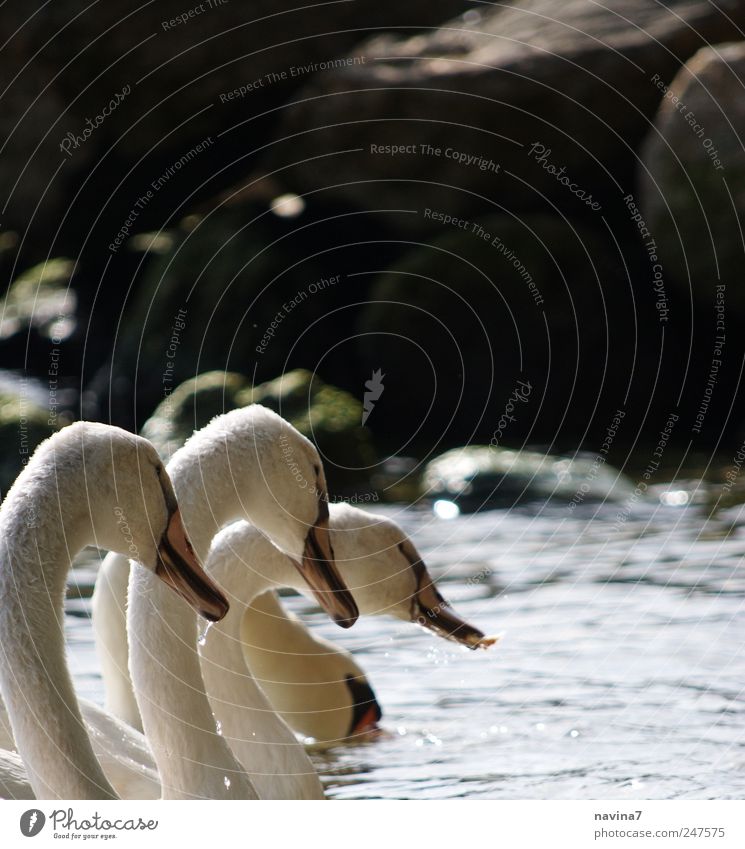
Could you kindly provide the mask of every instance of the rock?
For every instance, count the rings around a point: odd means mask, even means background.
[[[152,442],[166,463],[175,451],[179,449],[192,434],[206,425],[213,417],[244,405],[237,400],[239,392],[249,386],[248,380],[240,374],[216,371],[198,375],[184,382],[168,393],[142,427],[141,434]]]
[[[77,296],[69,285],[76,265],[71,259],[56,258],[28,269],[12,283],[0,304],[0,350],[4,367],[27,370],[58,378],[63,374],[73,335],[77,326]]]
[[[529,439],[548,443],[563,438],[574,444],[578,434],[601,435],[618,407],[627,407],[629,432],[638,424],[629,424],[649,403],[655,375],[634,365],[655,357],[661,331],[649,290],[633,291],[627,279],[627,269],[635,265],[633,249],[622,257],[606,229],[569,223],[558,217],[526,215],[519,220],[504,215],[473,219],[479,230],[448,228],[437,238],[416,248],[375,280],[358,327],[358,345],[365,372],[382,371],[384,388],[367,422],[376,434],[387,435],[386,453],[405,454],[411,441],[422,440],[426,446],[475,440],[489,442],[494,436],[501,445]],[[531,386],[522,402],[509,401],[522,382]],[[658,387],[653,403],[666,404],[667,387]]]
[[[57,338],[66,339],[75,328],[75,318],[76,296],[69,286],[74,266],[73,260],[59,258],[43,263],[26,271],[14,281],[0,304],[0,340],[6,340],[22,330],[25,334],[31,328],[48,339]]]
[[[253,403],[259,403],[274,410],[285,418],[316,445],[323,460],[330,492],[335,495],[352,493],[356,487],[367,485],[376,460],[369,432],[360,425],[362,410],[361,403],[347,393],[327,384],[307,371],[295,370],[279,378],[254,387],[241,374],[221,372],[205,373],[183,383],[165,398],[142,428],[142,435],[150,439],[166,461],[194,431],[204,426],[216,415]]]
[[[716,5],[700,0],[679,0],[663,4],[650,0],[624,0],[609,7],[586,0],[570,0],[559,5],[548,0],[526,0],[520,3],[482,6],[427,33],[381,35],[354,47],[369,59],[365,63],[327,71],[313,77],[296,96],[296,104],[285,109],[283,122],[276,135],[273,165],[286,164],[300,134],[304,160],[287,173],[295,191],[318,190],[361,208],[391,209],[398,227],[427,227],[422,211],[426,206],[456,215],[498,204],[511,209],[545,209],[542,194],[570,209],[587,212],[588,195],[601,202],[619,201],[617,180],[629,192],[635,163],[635,149],[645,135],[662,96],[652,79],[655,73],[666,83],[698,48],[714,41],[740,38],[745,21],[745,5],[734,0]],[[394,154],[384,146],[410,146]],[[573,191],[560,182],[577,183]]]
[[[20,381],[16,393],[4,385],[0,390],[0,444],[2,448],[0,455],[0,500],[4,497],[7,491],[30,458],[38,444],[57,430],[57,425],[64,423],[57,418],[51,417],[48,409],[44,409]]]
[[[728,322],[745,317],[745,287],[738,284],[745,255],[742,240],[742,222],[745,218],[745,99],[742,92],[745,79],[745,42],[700,49],[670,83],[642,151],[643,167],[640,172],[642,210],[651,238],[656,241],[665,273],[686,299],[691,293],[710,316],[714,308],[717,283],[726,286],[726,294],[722,299],[728,314]]]
[[[504,505],[508,506],[518,502],[551,499],[566,502],[568,506],[593,501],[622,501],[634,493],[633,485],[618,471],[590,456],[565,457],[524,450],[518,451],[481,445],[473,445],[447,451],[427,464],[422,481],[422,492],[426,498],[454,501],[462,510],[473,511],[491,506]]]
[[[171,389],[196,374],[213,370],[245,373],[255,385],[297,367],[312,367],[334,385],[362,387],[363,381],[348,354],[353,345],[348,332],[352,317],[341,311],[347,304],[359,302],[373,278],[348,275],[389,260],[402,252],[399,245],[359,244],[359,219],[307,203],[291,215],[274,213],[271,204],[276,187],[258,187],[236,187],[224,195],[201,204],[178,225],[158,234],[142,234],[133,240],[133,247],[149,256],[135,294],[117,319],[128,332],[117,332],[113,363],[106,363],[95,380],[103,411],[113,410],[115,420],[137,429],[140,425],[130,420],[135,384],[138,414],[150,412]],[[123,385],[106,399],[112,376]]]
[[[274,410],[285,418],[316,445],[323,460],[330,492],[337,495],[346,494],[365,495],[357,490],[361,486],[369,486],[369,479],[374,470],[376,460],[369,431],[361,425],[363,404],[347,392],[327,384],[306,370],[299,369],[251,389],[243,389],[238,396],[239,403],[259,403]]]
[[[202,166],[194,163],[182,177],[177,196],[182,199],[206,177],[217,173],[262,136],[260,115],[277,107],[321,65],[334,61],[364,35],[391,26],[426,27],[440,22],[464,9],[465,0],[441,0],[384,6],[372,0],[330,4],[319,8],[274,0],[258,0],[248,8],[241,2],[183,4],[182,0],[166,0],[132,9],[129,3],[112,1],[104,7],[83,9],[65,0],[49,4],[38,1],[7,11],[4,29],[9,36],[4,47],[4,109],[0,120],[4,163],[0,183],[11,223],[24,228],[28,221],[56,226],[70,199],[96,166],[94,185],[89,187],[95,210],[77,207],[71,212],[86,219],[73,228],[93,224],[97,214],[117,210],[109,223],[113,228],[149,183],[200,141],[210,136],[221,154]],[[126,190],[114,192],[123,177]],[[147,161],[130,171],[146,153]],[[105,197],[105,210],[97,201]]]
[[[59,174],[61,159],[59,143],[62,132],[55,132],[55,126],[69,104],[60,90],[50,80],[54,75],[40,42],[36,41],[33,32],[45,16],[17,6],[7,10],[4,19],[3,76],[3,108],[0,112],[0,136],[3,140],[2,167],[0,171],[0,193],[4,199],[3,224],[24,233],[29,228],[30,236],[26,250],[32,257],[31,262],[39,261],[49,254],[50,243],[48,227],[57,228],[60,218],[71,198],[64,184],[65,172]],[[46,238],[36,239],[41,231]],[[58,214],[54,221],[52,210]]]

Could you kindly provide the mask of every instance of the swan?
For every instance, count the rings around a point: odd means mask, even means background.
[[[363,732],[380,718],[380,709],[374,694],[362,671],[350,654],[327,641],[312,635],[301,621],[285,612],[272,592],[264,592],[247,605],[241,620],[241,637],[245,659],[272,705],[293,730],[320,743],[335,743]],[[135,728],[141,724],[127,665],[126,627],[124,613],[128,567],[125,559],[108,556],[103,564],[94,595],[94,628],[104,671],[106,705]],[[408,556],[413,565],[422,562],[413,544],[399,527],[390,520],[375,516],[370,519],[378,526],[377,548],[373,548],[375,533],[369,531],[369,544],[358,543],[357,556],[367,558],[368,552],[377,551],[377,561],[388,559],[401,568],[401,557]],[[334,539],[348,539],[350,518],[365,525],[371,515],[363,511],[351,512],[344,504],[330,504],[330,525]],[[441,602],[433,590],[428,600],[430,609],[437,608]],[[346,558],[351,562],[354,556],[354,547],[345,543]],[[401,594],[401,588],[390,582],[391,592]],[[382,536],[386,535],[397,544],[385,545]],[[424,625],[434,625],[432,617],[424,616]],[[421,578],[425,589],[430,579]],[[386,564],[380,564],[381,573],[385,573]],[[399,541],[405,554],[397,548]]]
[[[270,702],[295,732],[319,742],[336,741],[346,736],[353,737],[374,726],[382,714],[374,692],[363,671],[351,653],[312,633],[299,618],[285,611],[274,592],[269,591],[256,598],[247,608],[241,623],[241,637],[248,666],[262,683],[262,687]],[[128,652],[125,611],[129,576],[129,560],[118,555],[108,555],[99,569],[91,604],[93,630],[104,683],[105,712],[117,717],[132,728],[142,731],[142,724],[128,669]],[[94,714],[102,708],[81,701],[84,716],[89,723],[97,724]],[[0,715],[0,746],[6,745],[3,740]]]
[[[0,511],[0,687],[16,746],[36,798],[87,799],[116,798],[116,793],[95,756],[74,691],[66,661],[62,627],[65,584],[72,557],[90,543],[128,555],[146,568],[133,570],[149,573],[179,603],[188,603],[209,620],[217,620],[227,612],[227,600],[200,568],[185,532],[171,482],[153,446],[146,440],[109,425],[78,421],[41,443],[7,494]],[[12,774],[13,753],[3,757],[8,776]]]
[[[273,707],[296,733],[317,743],[336,743],[346,738],[353,739],[375,728],[383,713],[375,693],[364,672],[351,653],[328,640],[313,634],[299,617],[285,610],[274,591],[267,591],[248,605],[240,623],[240,638],[246,664],[256,678]],[[332,504],[330,528],[335,529],[334,508]],[[357,555],[362,556],[363,550],[361,545]]]
[[[249,517],[294,557],[295,568],[325,610],[340,624],[347,628],[357,619],[356,605],[335,571],[328,531],[328,504],[321,460],[312,444],[282,418],[266,408],[254,405],[216,417],[174,454],[167,467],[176,492],[182,494],[181,514],[187,526],[194,528],[193,547],[205,557],[215,531],[236,517]],[[160,594],[160,582],[137,582],[138,570],[131,570],[129,615],[132,638],[130,669],[152,755],[121,767],[117,740],[100,728],[102,711],[89,716],[96,743],[112,775],[137,785],[137,770],[158,767],[163,798],[256,798],[255,789],[217,730],[204,690],[196,648],[196,618],[187,605],[171,593]],[[137,797],[144,798],[152,791],[151,775],[135,789]],[[323,798],[321,784],[314,772],[309,797]],[[298,746],[305,760],[304,769],[312,769],[304,751]],[[158,648],[157,654],[148,650],[150,639]],[[182,650],[191,645],[191,653]]]
[[[199,643],[204,683],[222,733],[242,763],[251,765],[251,777],[262,798],[293,798],[299,775],[293,771],[292,765],[275,758],[276,750],[291,749],[294,737],[270,705],[253,674],[254,670],[245,665],[242,625],[247,607],[269,588],[288,586],[308,594],[290,561],[247,522],[236,522],[216,535],[204,567],[223,588],[231,601],[231,610],[221,622],[210,626]],[[368,615],[387,614],[404,621],[422,624],[444,637],[474,648],[486,648],[497,642],[460,618],[437,590],[412,542],[394,521],[345,504],[331,504],[330,525],[337,566],[354,595],[360,613]]]
[[[308,592],[291,561],[249,524],[239,521],[218,534],[213,543],[205,567],[227,592],[233,595],[231,611],[220,626],[211,626],[202,642],[202,673],[215,713],[222,724],[221,732],[242,764],[250,765],[250,780],[261,798],[318,798],[318,779],[303,749],[274,710],[244,664],[242,638],[244,611],[255,595],[272,586],[290,585]],[[439,595],[411,542],[395,522],[345,505],[330,505],[330,527],[334,550],[345,581],[355,578],[357,602],[368,613],[390,613],[406,621],[418,621],[446,636],[473,647],[491,644],[479,631],[463,622]],[[203,685],[196,678],[194,632],[184,633],[195,618],[177,598],[162,634],[156,636],[163,657],[180,654],[178,671],[153,669],[155,675],[177,676],[183,689],[165,709],[181,715],[183,701],[193,699],[189,687]],[[236,776],[229,770],[216,774],[218,788],[229,791]],[[215,741],[214,720],[207,719],[204,724],[205,748]],[[132,623],[133,632],[140,633],[140,624]],[[140,612],[149,615],[145,607]]]
[[[264,533],[291,564],[292,571],[338,625],[349,628],[358,617],[357,605],[335,569],[328,527],[329,510],[324,473],[318,453],[311,443],[280,416],[256,404],[221,415],[197,432],[172,457],[167,467],[196,553],[205,561],[212,539],[225,524],[244,517]],[[142,723],[160,775],[163,798],[255,798],[255,791],[244,770],[251,765],[237,759],[218,730],[205,691],[197,651],[197,623],[193,612],[178,598],[165,595],[156,581],[142,580],[141,570],[130,571],[127,618],[129,641],[129,669]],[[323,798],[322,786],[302,747],[293,740],[293,757],[308,778],[302,794],[304,798]],[[271,751],[268,757],[281,760],[286,751]],[[157,654],[150,649],[153,644],[160,648]]]

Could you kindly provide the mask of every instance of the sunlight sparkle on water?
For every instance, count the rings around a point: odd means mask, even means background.
[[[660,494],[660,502],[666,506],[685,506],[689,501],[689,496],[687,492],[683,490],[671,490]]]
[[[445,520],[449,520],[457,518],[460,514],[460,509],[456,503],[445,499],[439,499],[433,503],[433,511],[438,518]]]

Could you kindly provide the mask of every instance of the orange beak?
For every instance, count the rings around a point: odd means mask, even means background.
[[[359,611],[355,600],[338,573],[335,564],[328,526],[328,509],[325,504],[326,508],[326,517],[321,510],[315,525],[311,527],[308,533],[301,563],[293,562],[323,609],[340,627],[349,628],[356,622],[359,616]]]
[[[416,590],[412,598],[411,613],[411,620],[447,639],[454,641],[473,649],[481,648],[486,649],[498,641],[499,637],[486,637],[483,632],[460,617],[440,593],[412,544],[407,541],[399,544],[399,549],[409,562],[413,570],[416,582]]]
[[[177,509],[171,516],[158,548],[158,559],[154,573],[177,593],[198,613],[210,621],[220,621],[229,611],[229,603],[217,585],[204,571],[191,545]]]
[[[412,610],[412,620],[442,637],[459,643],[472,649],[486,648],[494,642],[493,638],[486,637],[484,633],[461,618],[439,592],[422,563],[419,587],[415,595]]]

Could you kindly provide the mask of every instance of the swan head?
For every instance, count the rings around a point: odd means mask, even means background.
[[[96,544],[126,556],[153,572],[182,597],[200,614],[213,621],[221,620],[228,610],[228,603],[220,589],[204,571],[193,550],[182,521],[171,481],[154,447],[145,439],[118,428],[97,423],[79,422],[62,430],[58,436],[80,448],[71,462],[77,462],[84,477],[84,491],[73,494],[82,501],[90,519]]]
[[[331,533],[338,564],[362,615],[388,614],[402,620],[417,623],[446,639],[452,640],[473,649],[489,647],[496,641],[462,619],[440,593],[413,543],[396,523],[388,519],[342,503],[330,505]]]
[[[282,472],[270,483],[271,497],[263,503],[269,507],[268,515],[262,515],[262,529],[268,532],[273,543],[290,558],[319,604],[338,625],[345,628],[351,627],[360,615],[355,600],[338,572],[329,527],[329,503],[327,486],[322,461],[314,445],[288,423],[281,419],[280,431],[278,435],[277,446],[282,456]],[[269,471],[276,467],[269,457],[264,467]]]
[[[342,627],[351,627],[359,616],[356,602],[337,572],[329,530],[329,510],[326,480],[321,459],[314,445],[285,419],[263,406],[254,404],[219,416],[195,435],[187,445],[201,451],[199,463],[211,462],[220,470],[223,499],[234,501],[233,515],[242,515],[265,535],[281,551],[290,558],[319,603],[334,621]],[[191,462],[191,452],[173,458],[177,462]]]

